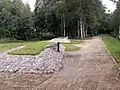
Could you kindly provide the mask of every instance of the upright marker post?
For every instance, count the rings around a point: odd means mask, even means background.
[[[60,49],[59,51],[60,47],[60,42],[57,42],[57,52],[60,52]]]
[[[119,28],[118,38],[120,41],[120,26]]]

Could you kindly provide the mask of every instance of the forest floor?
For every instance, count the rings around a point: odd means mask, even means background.
[[[20,74],[4,73],[0,73],[0,90],[120,90],[120,71],[118,71],[116,65],[111,58],[107,52],[104,46],[102,39],[99,37],[94,37],[94,38],[89,40],[85,40],[83,44],[77,45],[81,47],[81,49],[76,51],[69,51],[65,53],[65,57],[64,66],[59,72],[52,75],[51,74],[49,75],[31,74]]]

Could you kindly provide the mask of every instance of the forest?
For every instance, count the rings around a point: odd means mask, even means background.
[[[112,2],[117,4],[116,10],[114,12],[110,13],[106,13],[106,7],[103,5],[101,0],[36,0],[35,9],[32,13],[29,4],[25,4],[20,0],[0,0],[0,39],[4,39],[23,40],[33,40],[50,39],[54,37],[64,37],[68,36],[70,38],[74,38],[78,39],[81,38],[86,38],[87,36],[91,36],[98,35],[102,33],[105,33],[113,35],[115,37],[119,38],[119,34],[120,24],[119,19],[120,21],[120,1],[112,1]]]

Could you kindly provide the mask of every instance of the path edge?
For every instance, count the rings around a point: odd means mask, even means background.
[[[119,71],[120,69],[120,68],[114,57],[112,55],[105,44],[101,36],[101,40],[105,49],[109,55],[113,62],[117,68]]]
[[[103,47],[110,57],[112,61],[112,63],[115,65],[113,66],[117,68],[118,71],[119,69],[119,67],[115,59],[110,52],[104,42],[101,36],[100,39],[102,43]],[[100,79],[99,84],[96,90],[101,90],[101,82],[103,81],[105,76],[109,73],[109,71]],[[112,66],[112,68],[113,68],[113,67]]]

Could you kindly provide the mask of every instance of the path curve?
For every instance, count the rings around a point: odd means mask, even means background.
[[[106,85],[108,85],[107,78],[109,77],[106,77],[110,75],[115,72],[112,72],[113,68],[114,70],[115,65],[107,52],[104,47],[103,42],[100,37],[96,37],[91,40],[86,40],[83,46],[80,51],[67,52],[65,56],[65,61],[64,68],[59,72],[53,75],[53,77],[48,80],[40,85],[39,84],[36,88],[36,90],[116,90],[120,90],[119,85],[117,86],[112,86],[112,89],[110,88],[111,87]],[[111,80],[110,82],[112,83]],[[113,84],[108,84],[111,85]]]

